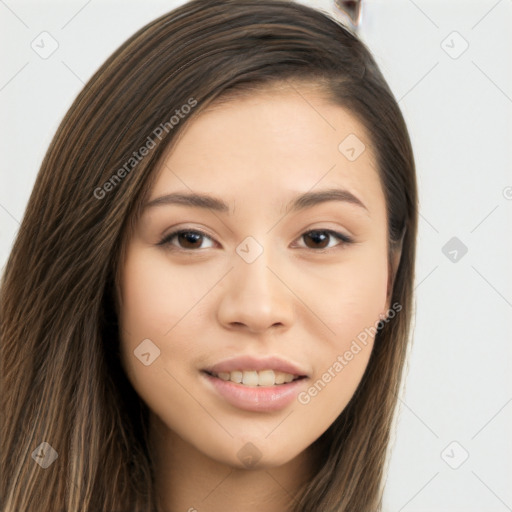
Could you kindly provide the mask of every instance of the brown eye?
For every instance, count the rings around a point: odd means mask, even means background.
[[[198,233],[192,232],[182,232],[177,235],[177,239],[181,247],[188,248],[196,248],[201,245],[201,241],[202,235]]]
[[[324,232],[311,232],[304,235],[303,234],[306,245],[310,248],[325,248],[328,244],[329,239],[330,235]]]
[[[208,235],[196,230],[178,230],[167,235],[158,245],[170,246],[172,248],[182,249],[187,250],[200,249],[204,239],[213,240]],[[172,242],[177,239],[177,244]]]
[[[324,249],[334,247],[332,245],[329,247],[330,240],[334,238],[342,242],[334,245],[343,245],[351,243],[353,241],[348,237],[341,233],[335,232],[331,230],[313,230],[303,234],[302,237],[304,240],[307,248],[314,249]]]

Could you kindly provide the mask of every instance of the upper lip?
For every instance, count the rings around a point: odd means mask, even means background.
[[[232,358],[226,359],[209,367],[204,369],[205,372],[217,374],[221,372],[244,371],[253,371],[272,370],[303,377],[307,377],[307,372],[295,363],[289,361],[278,356],[274,356],[262,358],[258,358],[251,356],[240,356]]]

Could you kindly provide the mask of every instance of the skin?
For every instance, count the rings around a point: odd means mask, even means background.
[[[362,349],[306,405],[295,399],[290,406],[275,412],[253,412],[237,409],[205,385],[199,370],[234,355],[278,355],[307,369],[309,377],[301,389],[306,391],[349,349],[354,339],[366,328],[374,326],[390,307],[391,276],[387,253],[386,203],[367,134],[357,120],[341,107],[331,103],[317,87],[298,85],[272,88],[211,107],[190,122],[158,172],[149,200],[174,192],[199,192],[217,196],[229,204],[229,214],[177,204],[155,206],[145,209],[129,242],[121,274],[122,365],[135,389],[151,410],[151,447],[155,455],[157,488],[164,511],[287,511],[300,484],[312,475],[315,459],[312,443],[329,427],[349,402],[366,368],[373,343],[371,335]],[[301,193],[334,187],[348,190],[363,202],[366,209],[348,202],[328,201],[291,214],[286,204]],[[349,161],[337,148],[349,134],[355,134],[367,147],[355,161]],[[247,236],[255,238],[264,251],[253,263],[247,263],[235,250]],[[143,365],[133,352],[144,339],[151,339],[161,353],[149,366]],[[206,232],[193,246],[177,236],[166,246],[157,245],[169,232],[184,228]],[[352,237],[355,243],[345,244],[332,236],[321,242],[302,236],[310,229],[337,231]],[[257,446],[261,459],[249,469],[236,454],[249,442]]]

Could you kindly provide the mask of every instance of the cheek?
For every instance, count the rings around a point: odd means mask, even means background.
[[[124,330],[136,336],[163,338],[168,335],[187,315],[193,306],[198,304],[205,289],[205,284],[209,280],[180,266],[172,269],[165,256],[157,258],[150,254],[145,254],[144,250],[134,248],[133,254],[128,254],[125,263],[122,276],[123,284],[122,294],[123,298],[123,306],[120,315],[120,323]],[[194,308],[194,314],[198,315],[198,308]]]
[[[134,389],[153,412],[162,417],[167,424],[177,428],[184,437],[200,435],[205,426],[205,413],[191,398],[186,384],[196,378],[191,367],[183,363],[192,359],[201,348],[193,341],[199,337],[190,318],[202,315],[199,301],[205,290],[205,284],[194,283],[200,277],[179,267],[171,271],[167,259],[146,255],[143,250],[134,243],[132,252],[127,253],[122,275],[122,303],[119,320],[121,331],[121,357],[122,365]],[[183,420],[183,413],[186,409],[188,418]],[[185,425],[182,432],[179,427]]]
[[[304,282],[303,296],[310,298],[310,303],[329,329],[325,331],[326,337],[334,347],[341,348],[354,337],[366,328],[374,325],[379,319],[380,313],[385,313],[388,275],[388,265],[384,243],[353,252],[347,260],[339,264],[324,268],[320,268],[313,277]]]
[[[337,312],[337,319],[334,323],[334,331],[344,333],[344,338],[349,334],[354,335],[354,329],[361,330],[368,326],[373,325],[385,308],[387,287],[387,263],[384,257],[362,257],[346,267],[333,282],[335,284],[333,300],[339,308]]]
[[[134,243],[125,260],[121,277],[122,283],[121,291],[122,297],[119,319],[121,338],[121,353],[123,366],[137,391],[146,399],[148,389],[157,389],[162,386],[158,379],[168,380],[163,369],[168,367],[169,353],[165,348],[174,333],[181,326],[180,322],[185,318],[194,294],[190,281],[184,282],[183,273],[178,270],[169,273],[168,263],[145,253],[144,249]],[[173,356],[180,358],[190,345],[184,338],[181,343],[173,342]]]
[[[362,252],[344,265],[338,266],[336,272],[330,271],[329,283],[325,282],[316,288],[318,292],[312,304],[329,329],[323,330],[326,334],[318,337],[314,352],[310,352],[309,356],[315,363],[315,374],[308,388],[298,397],[298,401],[304,408],[304,428],[314,431],[320,423],[326,426],[332,423],[347,405],[354,393],[366,369],[371,353],[380,315],[385,312],[387,285],[387,262],[385,244],[372,250]],[[329,300],[325,296],[325,290],[329,290]],[[313,324],[308,328],[313,332]]]

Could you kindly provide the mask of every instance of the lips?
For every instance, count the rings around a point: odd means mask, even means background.
[[[308,384],[308,372],[298,364],[277,356],[258,358],[250,356],[239,356],[224,360],[202,370],[203,381],[207,389],[219,396],[233,407],[247,411],[260,412],[273,412],[284,409],[293,403],[298,393]]]
[[[308,380],[306,377],[297,379],[291,382],[279,385],[261,386],[251,386],[223,380],[208,373],[203,371],[202,374],[202,381],[204,382],[206,393],[212,393],[233,407],[240,410],[263,413],[271,413],[285,409],[295,402],[299,393],[304,390],[307,385]]]

